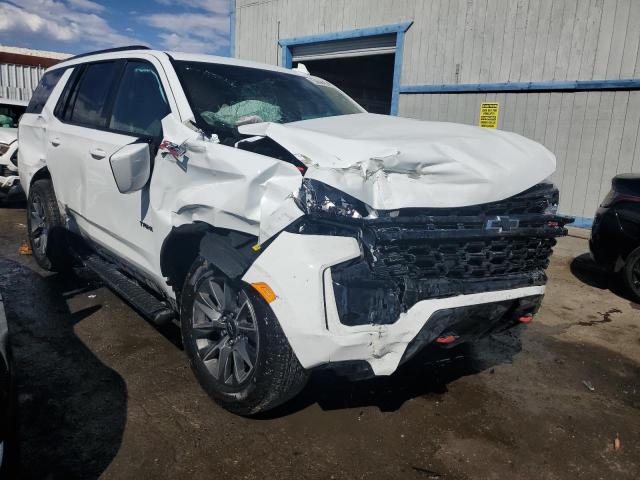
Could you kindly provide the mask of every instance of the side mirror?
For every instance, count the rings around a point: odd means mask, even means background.
[[[129,193],[137,191],[143,188],[148,181],[151,173],[151,158],[149,145],[146,143],[133,143],[123,147],[110,156],[110,164],[115,181],[120,193]]]

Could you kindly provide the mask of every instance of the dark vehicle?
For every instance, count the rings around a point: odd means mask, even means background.
[[[8,472],[7,457],[7,444],[10,436],[12,420],[12,397],[10,367],[9,360],[8,337],[8,329],[3,307],[2,297],[0,295],[0,478],[4,478]]]
[[[593,225],[590,242],[590,249],[596,262],[601,266],[609,271],[621,274],[623,281],[636,302],[640,302],[640,174],[622,174],[613,178],[611,190],[602,203],[596,214]]]

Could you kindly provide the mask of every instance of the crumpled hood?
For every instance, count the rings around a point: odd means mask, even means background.
[[[492,202],[513,196],[544,180],[554,172],[556,164],[555,156],[540,144],[514,133],[452,123],[422,121],[391,116],[363,113],[333,117],[329,117],[284,124],[268,123],[252,124],[239,127],[240,133],[257,136],[268,136],[288,150],[307,165],[306,177],[321,181],[345,192],[375,208],[383,210],[413,207],[457,207]]]
[[[16,128],[0,128],[0,143],[9,144],[16,140],[17,140],[17,135],[18,129]]]

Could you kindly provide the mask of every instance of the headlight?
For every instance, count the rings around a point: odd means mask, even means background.
[[[543,213],[549,215],[557,215],[558,209],[558,204],[556,203],[549,203]]]
[[[10,158],[11,163],[13,163],[17,168],[18,166],[18,150],[16,149]]]
[[[9,149],[9,145],[4,143],[0,143],[0,155],[4,155],[8,150]]]
[[[376,217],[376,212],[361,201],[343,192],[317,180],[309,179],[304,179],[300,190],[300,194],[297,200],[299,206],[306,214],[318,214],[322,216],[330,216],[356,219]]]
[[[543,213],[550,215],[557,215],[558,210],[559,198],[559,193],[558,189],[553,186],[553,184],[549,182],[542,182],[547,183],[552,187],[553,187],[553,191],[546,201],[547,203],[546,207]]]

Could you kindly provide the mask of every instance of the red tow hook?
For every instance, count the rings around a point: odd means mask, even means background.
[[[533,320],[533,315],[526,315],[519,317],[518,321],[524,324],[528,324],[532,322]]]
[[[441,336],[437,338],[436,338],[435,342],[439,344],[450,344],[454,342],[458,337],[454,335],[444,335],[446,336]]]

